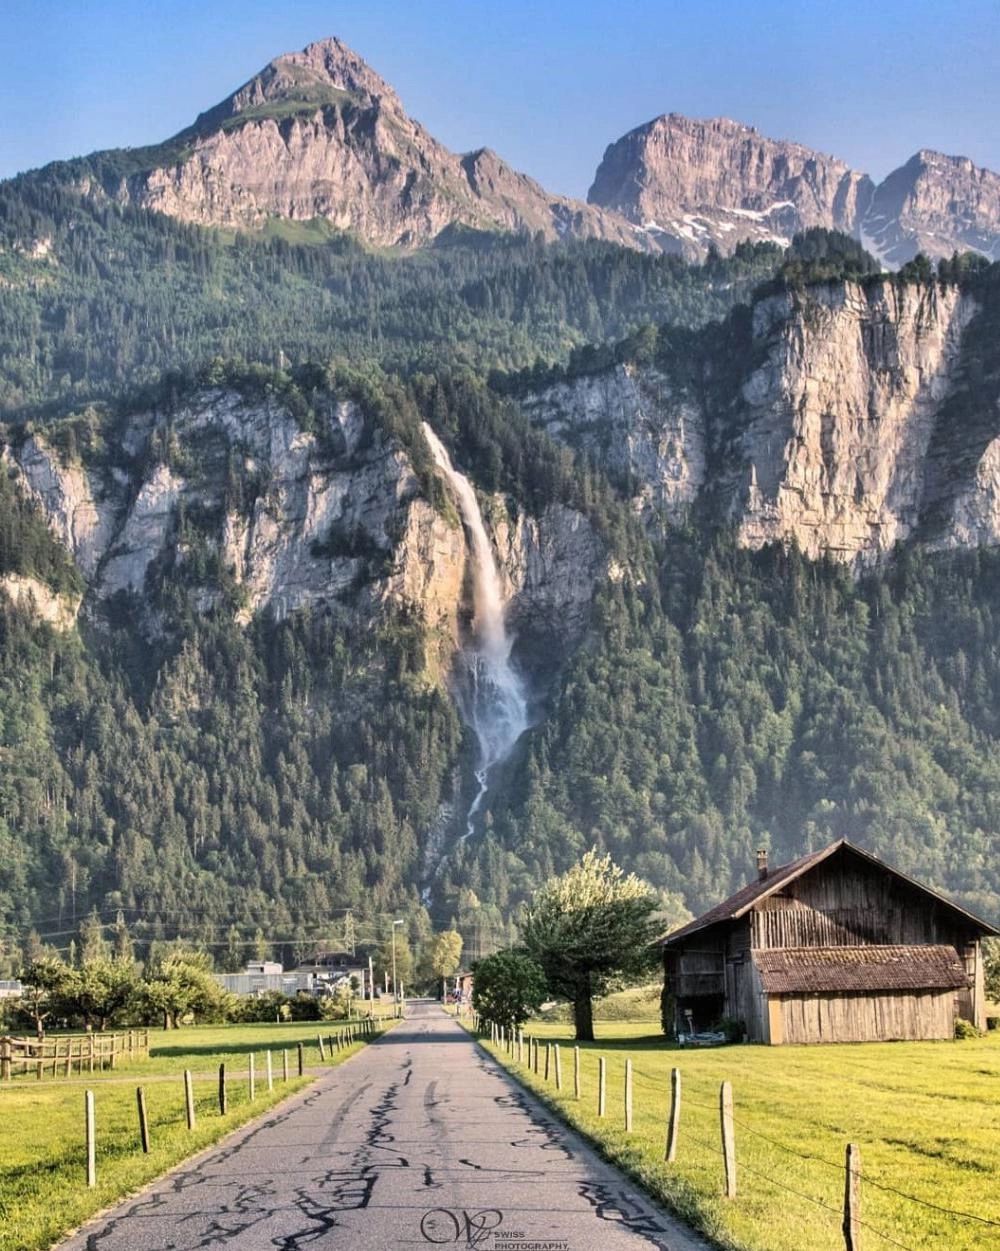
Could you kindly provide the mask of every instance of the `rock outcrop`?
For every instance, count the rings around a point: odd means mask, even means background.
[[[59,632],[64,633],[72,629],[75,624],[80,605],[80,597],[56,593],[44,583],[33,577],[9,573],[0,576],[0,594],[19,607],[28,611],[35,617]]]
[[[551,436],[570,445],[601,465],[618,483],[633,482],[635,489],[634,504],[651,526],[661,517],[671,522],[681,520],[698,497],[706,478],[706,429],[703,409],[660,370],[625,364],[600,374],[586,375],[525,398],[524,409]]]
[[[549,193],[486,148],[461,157],[449,151],[407,114],[394,90],[341,41],[331,38],[279,57],[236,92],[158,150],[150,149],[150,167],[121,180],[111,191],[116,198],[198,224],[259,229],[275,217],[301,223],[322,220],[335,230],[351,232],[372,245],[412,247],[428,243],[449,228],[539,232],[551,240],[568,234],[606,239],[632,246],[651,246],[627,222],[598,208]]]
[[[795,542],[809,557],[831,556],[860,568],[881,562],[898,542],[917,536],[932,546],[958,548],[1000,543],[1000,389],[972,421],[957,426],[950,406],[969,368],[965,355],[976,299],[954,286],[904,284],[888,279],[860,285],[845,283],[767,296],[756,303],[742,367],[712,354],[712,331],[706,332],[703,386],[680,382],[667,359],[658,366],[621,366],[545,388],[524,398],[524,410],[550,434],[584,450],[623,482],[632,481],[635,505],[652,527],[696,513],[704,522],[733,525],[746,547]],[[728,393],[712,382],[725,370]]]

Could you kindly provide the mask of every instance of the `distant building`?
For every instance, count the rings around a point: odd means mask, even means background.
[[[312,960],[299,962],[296,973],[307,973],[320,980],[334,983],[355,978],[360,989],[363,975],[367,979],[367,962],[351,952],[335,951],[317,954]]]
[[[20,981],[11,979],[4,980],[0,978],[0,999],[13,998],[19,998],[23,992],[23,987]]]
[[[758,852],[758,880],[659,942],[663,950],[666,990],[672,995],[677,1033],[688,1034],[711,1029],[724,1018],[741,1022],[749,1041],[773,1044],[952,1038],[958,1017],[985,1029],[986,1010],[981,939],[998,931],[969,912],[843,839],[817,852],[769,871],[766,852]]]
[[[258,996],[271,992],[277,992],[292,998],[299,992],[315,993],[315,978],[310,974],[297,971],[285,973],[280,962],[262,961],[249,961],[243,973],[215,974],[216,979],[226,991],[241,996]]]

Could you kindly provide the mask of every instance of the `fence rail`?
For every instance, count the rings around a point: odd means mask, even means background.
[[[0,1080],[7,1081],[33,1072],[38,1080],[63,1077],[115,1068],[120,1059],[132,1060],[149,1055],[149,1031],[145,1029],[131,1029],[122,1031],[73,1035],[57,1035],[42,1039],[0,1035]]]

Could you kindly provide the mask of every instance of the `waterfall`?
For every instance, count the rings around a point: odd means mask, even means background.
[[[439,469],[450,484],[457,499],[472,561],[474,613],[471,642],[462,654],[466,679],[459,687],[459,705],[464,718],[475,733],[479,750],[476,774],[479,789],[466,816],[466,839],[473,833],[474,821],[488,790],[490,770],[506,758],[529,725],[525,686],[510,660],[513,638],[507,633],[500,578],[474,489],[468,479],[453,467],[447,450],[426,422],[422,430]]]

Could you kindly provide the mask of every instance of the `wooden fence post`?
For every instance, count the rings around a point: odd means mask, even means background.
[[[265,1054],[265,1064],[267,1089],[269,1093],[273,1091],[273,1071],[272,1054],[269,1048]]]
[[[581,1097],[581,1063],[580,1050],[579,1046],[574,1046],[574,1098],[579,1101]]]
[[[326,1062],[326,1049],[321,1035],[317,1035],[317,1040],[321,1064]]]
[[[11,1080],[12,1076],[12,1054],[13,1046],[10,1037],[5,1037],[0,1040],[0,1080]]]
[[[286,1082],[289,1080],[289,1062],[287,1049],[282,1049],[282,1073],[283,1081]]]
[[[633,1123],[633,1064],[631,1058],[627,1058],[625,1068],[624,1103],[625,1132],[632,1133]]]
[[[194,1129],[195,1124],[195,1114],[193,1090],[191,1070],[184,1070],[185,1106],[187,1127],[189,1131]]]
[[[725,1080],[720,1087],[720,1113],[725,1176],[725,1196],[729,1199],[735,1198],[737,1191],[735,1145],[733,1115],[733,1096],[731,1083]]]
[[[251,1053],[248,1057],[248,1079],[249,1099],[251,1102],[255,1100],[256,1090],[255,1056]]]
[[[226,1072],[225,1063],[220,1063],[219,1067],[218,1082],[218,1099],[220,1115],[226,1115],[228,1103],[227,1099]]]
[[[518,1063],[523,1065],[523,1058],[524,1040],[523,1029],[518,1029],[518,1041],[517,1045],[518,1057]]]
[[[860,1209],[861,1157],[860,1148],[854,1144],[848,1144],[846,1148],[845,1169],[846,1167],[843,1225],[845,1251],[860,1251],[861,1241]]]
[[[297,1045],[297,1062],[298,1076],[300,1077],[304,1076],[304,1052],[303,1045],[300,1041]]]
[[[562,1080],[561,1059],[560,1048],[557,1042],[554,1046],[554,1062],[556,1090],[561,1092],[562,1086]]]
[[[671,1099],[665,1153],[666,1161],[672,1163],[676,1161],[679,1124],[681,1109],[681,1073],[677,1067],[671,1069]]]
[[[136,1092],[141,1147],[144,1154],[148,1154],[150,1149],[149,1130],[146,1102],[143,1088],[139,1085]]]
[[[606,1109],[606,1058],[602,1056],[599,1058],[598,1091],[598,1109],[597,1113],[599,1117],[604,1117]]]
[[[88,1089],[85,1093],[85,1126],[86,1148],[86,1178],[88,1188],[94,1188],[96,1184],[96,1133],[94,1093]]]

